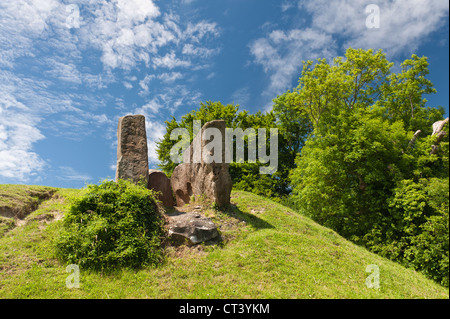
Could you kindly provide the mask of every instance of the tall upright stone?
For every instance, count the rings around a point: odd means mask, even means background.
[[[147,141],[145,125],[145,117],[142,115],[129,115],[119,118],[117,137],[118,135],[117,156],[116,180],[121,179],[129,180],[135,183],[142,179],[147,183],[149,174]]]
[[[210,200],[221,206],[225,206],[230,204],[230,197],[232,186],[231,177],[229,173],[229,163],[225,163],[225,132],[226,126],[224,120],[214,120],[204,124],[188,149],[184,152],[183,157],[184,163],[179,164],[174,170],[171,177],[171,186],[176,198],[177,206],[181,206],[190,202],[191,195],[200,195],[204,194]],[[220,139],[215,141],[213,150],[209,147],[210,143],[216,139]],[[204,139],[205,135],[210,139],[209,133],[215,137],[211,140]],[[209,155],[209,162],[204,160],[206,155]]]

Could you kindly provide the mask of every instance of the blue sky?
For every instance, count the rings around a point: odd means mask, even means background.
[[[448,115],[449,57],[449,3],[444,0],[335,0],[300,1],[296,0],[159,0],[0,0],[0,183],[22,183],[76,188],[108,178],[114,178],[117,141],[116,134],[118,118],[127,114],[142,114],[146,116],[150,168],[157,165],[155,142],[166,132],[164,123],[172,115],[178,118],[208,100],[239,104],[251,112],[270,110],[272,99],[297,85],[302,61],[324,57],[329,59],[343,54],[348,47],[383,49],[391,61],[398,63],[414,54],[429,56],[430,77],[438,93],[428,97],[429,106],[443,105]],[[369,29],[365,24],[368,14],[364,11],[368,4],[376,4],[380,10],[380,27]]]

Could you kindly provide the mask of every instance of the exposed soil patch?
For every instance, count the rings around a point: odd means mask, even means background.
[[[40,203],[51,198],[57,190],[49,187],[37,187],[29,186],[27,187],[23,186],[19,188],[15,185],[3,185],[0,189],[0,216],[18,219],[23,219],[32,212],[37,209]]]
[[[22,226],[29,222],[26,217],[39,208],[41,203],[50,199],[55,195],[57,189],[43,186],[13,185],[0,185],[0,236],[3,236],[5,233],[18,226]],[[35,217],[39,222],[46,223],[50,222],[50,220],[57,218],[58,214],[51,212],[54,214],[43,214]]]

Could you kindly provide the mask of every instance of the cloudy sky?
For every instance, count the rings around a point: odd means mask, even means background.
[[[449,58],[449,5],[447,0],[324,0],[308,1],[286,0],[67,0],[0,0],[0,183],[22,183],[76,188],[108,178],[114,178],[117,146],[116,133],[118,117],[128,114],[142,114],[146,116],[150,166],[156,168],[157,160],[154,144],[165,132],[164,122],[172,115],[178,118],[208,100],[239,104],[251,112],[269,110],[273,98],[297,85],[302,60],[342,55],[347,47],[384,49],[390,60],[398,63],[414,54],[429,56],[431,79],[439,93],[428,97],[430,106],[442,105],[448,112]],[[366,21],[375,11],[365,11],[369,4],[376,4],[379,9],[379,28],[367,28]]]

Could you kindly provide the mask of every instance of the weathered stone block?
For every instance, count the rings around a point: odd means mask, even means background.
[[[183,155],[184,163],[179,164],[172,173],[171,182],[172,189],[175,195],[177,204],[179,206],[189,203],[191,196],[205,194],[208,199],[220,206],[229,205],[232,186],[231,177],[229,173],[229,164],[225,162],[225,121],[221,120],[214,120],[206,123],[194,139],[193,142]],[[206,129],[215,136],[211,141],[205,140],[204,135]],[[221,140],[214,143],[214,148],[209,147],[209,143],[220,137]],[[205,151],[211,157],[204,156]]]
[[[169,225],[168,236],[171,241],[177,243],[182,243],[186,242],[190,244],[196,244],[213,239],[219,236],[216,225],[209,218],[203,217],[199,214],[195,213],[183,213],[175,215],[169,217]]]
[[[160,192],[159,199],[165,207],[173,207],[175,204],[170,183],[170,179],[166,175],[164,172],[157,170],[151,169],[149,170],[148,185],[148,189],[151,189]]]
[[[119,118],[118,129],[117,161],[116,176],[116,180],[120,179],[124,179],[132,181],[136,183],[143,178],[146,183],[148,180],[148,153],[146,132],[145,125],[145,117],[142,115],[129,115]]]

